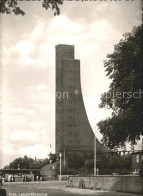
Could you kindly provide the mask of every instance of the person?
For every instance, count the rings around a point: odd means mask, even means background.
[[[37,175],[36,177],[36,181],[38,181],[39,180],[39,176]]]
[[[10,182],[10,173],[8,176],[8,182]]]
[[[4,189],[2,189],[2,176],[0,176],[0,196],[6,196],[6,190]]]
[[[13,174],[11,174],[11,182],[13,182]]]
[[[2,184],[6,183],[5,182],[5,178],[3,174],[2,179]]]
[[[2,177],[0,175],[0,189],[2,186]]]
[[[40,179],[40,181],[43,181],[43,178],[41,174]]]

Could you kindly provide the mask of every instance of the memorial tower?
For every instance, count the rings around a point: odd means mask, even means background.
[[[71,151],[94,152],[94,134],[90,125],[88,119],[84,105],[82,94],[80,78],[80,60],[74,59],[74,45],[64,45],[60,44],[56,46],[56,155],[60,152],[66,151]],[[99,152],[107,150],[105,149],[96,138],[96,147],[97,145],[96,151]]]

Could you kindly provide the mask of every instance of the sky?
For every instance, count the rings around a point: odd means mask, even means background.
[[[99,108],[101,93],[106,92],[111,81],[106,77],[103,61],[106,59],[106,55],[114,52],[114,45],[119,42],[122,37],[123,39],[123,34],[132,30],[133,26],[138,26],[142,22],[141,7],[141,0],[131,1],[123,1],[64,1],[64,5],[60,6],[61,12],[60,16],[54,16],[52,10],[46,11],[41,5],[42,1],[24,1],[18,2],[21,8],[26,12],[25,16],[6,15],[4,14],[0,16],[1,25],[0,38],[2,52],[1,65],[2,81],[1,85],[2,91],[2,100],[1,116],[2,124],[1,128],[2,146],[2,157],[0,167],[7,165],[16,158],[26,155],[33,158],[46,158],[50,152],[55,152],[55,45],[62,44],[71,44],[75,46],[75,58],[80,59],[81,75],[81,83],[84,102],[89,121],[99,141],[102,137],[96,125],[99,121],[109,117],[112,111]]]

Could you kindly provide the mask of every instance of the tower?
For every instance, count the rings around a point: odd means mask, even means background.
[[[89,152],[94,151],[94,134],[90,125],[88,119],[84,105],[82,94],[80,79],[80,60],[74,59],[74,45],[64,45],[60,44],[56,46],[56,153],[67,151],[78,151]],[[97,145],[96,151],[99,152],[106,150],[105,149],[96,138],[96,147]]]

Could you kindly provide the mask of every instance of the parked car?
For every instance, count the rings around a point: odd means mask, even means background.
[[[117,173],[112,173],[113,177],[114,176],[120,175]]]
[[[139,175],[139,172],[131,172],[131,175]]]

